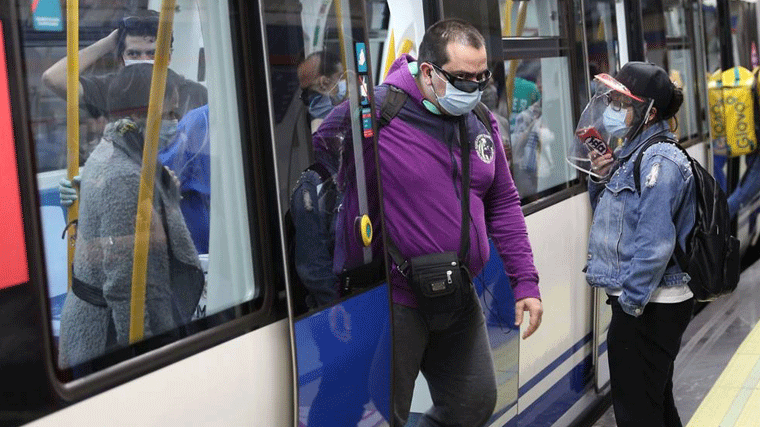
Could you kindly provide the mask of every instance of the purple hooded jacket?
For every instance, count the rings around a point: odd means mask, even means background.
[[[423,97],[410,70],[411,56],[405,54],[394,62],[384,83],[400,88],[408,94],[407,102],[391,122],[379,130],[378,149],[385,221],[387,232],[407,259],[426,254],[458,250],[460,245],[461,207],[458,195],[461,191],[461,157],[459,147],[458,117],[433,114],[422,103]],[[517,191],[511,176],[495,118],[491,115],[491,127],[487,130],[472,111],[467,118],[468,136],[470,140],[470,246],[466,262],[474,277],[480,272],[490,257],[488,237],[492,238],[506,268],[516,301],[528,297],[540,298],[538,278]],[[343,203],[337,215],[334,268],[336,272],[363,264],[360,241],[352,226],[358,214],[353,148],[351,137],[348,102],[344,102],[333,110],[314,135],[313,140],[316,158],[332,171],[338,171],[338,184],[345,193]],[[377,176],[372,138],[364,138],[363,149],[370,215],[377,237],[380,229]],[[390,272],[393,302],[416,308],[416,298],[403,276],[394,267]],[[375,104],[378,110],[388,89],[384,84],[375,88]],[[373,256],[383,256],[381,239],[375,238],[372,244]]]

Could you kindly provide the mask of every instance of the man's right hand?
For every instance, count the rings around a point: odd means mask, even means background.
[[[78,198],[78,192],[77,190],[80,186],[81,182],[81,178],[78,174],[70,182],[67,178],[62,178],[59,182],[59,189],[60,203],[63,208],[67,208],[71,206]]]

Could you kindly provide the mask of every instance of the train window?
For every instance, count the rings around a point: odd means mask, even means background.
[[[708,75],[720,69],[721,64],[720,29],[720,24],[717,10],[716,1],[710,1],[708,0],[700,3],[704,25],[705,58]]]
[[[267,31],[268,66],[272,81],[271,100],[273,104],[274,146],[278,163],[278,188],[286,235],[292,308],[296,316],[314,312],[348,297],[352,291],[375,285],[385,280],[385,274],[374,261],[381,262],[379,253],[371,251],[379,240],[379,224],[364,217],[360,227],[359,217],[366,213],[373,214],[379,205],[378,192],[365,178],[374,168],[374,153],[361,149],[363,140],[373,136],[373,122],[371,118],[373,95],[370,75],[378,69],[372,68],[387,34],[387,5],[383,2],[366,3],[367,20],[363,10],[348,10],[349,2],[308,2],[272,0],[262,4]],[[361,212],[355,223],[343,224],[339,210],[354,208]],[[342,203],[345,191],[356,191],[356,206]],[[345,171],[340,167],[347,155],[357,166]],[[372,273],[361,277],[350,274],[363,265]],[[367,39],[362,36],[366,22],[374,28]],[[339,243],[345,243],[345,253],[336,253]],[[333,269],[343,267],[340,277]],[[404,34],[399,34],[399,42],[404,44]]]
[[[517,189],[522,199],[533,197],[542,192],[575,179],[578,173],[564,161],[566,154],[566,148],[572,145],[571,137],[574,125],[571,113],[572,98],[567,58],[542,58],[533,60],[524,60],[518,65],[514,76],[512,106],[509,116],[509,123],[511,147],[511,167]]]
[[[593,0],[586,3],[585,18],[588,59],[588,79],[592,80],[594,76],[600,73],[606,73],[614,75],[620,61],[620,45],[617,37],[618,31],[617,24],[619,16],[616,12],[616,2],[609,0]]]
[[[557,0],[551,1],[546,0],[538,1],[523,1],[499,0],[499,8],[502,19],[502,37],[539,37],[560,36],[560,30],[558,4]]]
[[[665,3],[663,12],[667,50],[666,63],[672,81],[683,89],[684,101],[678,113],[674,119],[674,132],[681,141],[697,141],[701,133],[701,128],[698,120],[700,109],[700,90],[705,86],[696,80],[696,68],[695,55],[701,45],[697,40],[695,26],[699,19],[694,9],[696,5],[690,1],[686,0],[681,2],[671,3]]]
[[[697,120],[697,116],[699,109],[697,102],[697,92],[698,86],[695,84],[685,84],[683,83],[695,82],[696,75],[694,74],[693,59],[693,51],[690,47],[683,49],[669,49],[668,56],[668,60],[670,67],[670,78],[675,84],[683,89],[684,101],[678,113],[676,114],[675,119],[677,126],[674,126],[674,132],[680,140],[695,138],[699,136],[700,130]]]
[[[252,243],[258,239],[255,216],[256,185],[252,185],[251,142],[247,138],[235,60],[241,53],[233,37],[227,0],[178,0],[176,7],[160,13],[162,1],[137,2],[146,6],[128,10],[119,3],[81,2],[79,13],[79,76],[71,76],[79,87],[71,92],[77,99],[67,111],[68,64],[65,25],[37,25],[55,20],[38,16],[44,12],[20,6],[30,123],[36,158],[45,261],[53,339],[60,378],[67,382],[261,309],[264,286],[258,276],[260,262]],[[79,132],[67,138],[67,119],[75,117],[68,126],[79,125]],[[159,27],[172,29],[162,44]],[[67,175],[66,167],[79,171]],[[79,176],[64,182],[68,175]]]

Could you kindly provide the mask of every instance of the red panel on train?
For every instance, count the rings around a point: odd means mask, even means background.
[[[0,202],[0,217],[2,221],[0,228],[0,245],[2,245],[3,258],[0,262],[0,289],[20,284],[29,281],[29,276],[25,245],[16,159],[14,138],[11,114],[3,28],[0,21]]]

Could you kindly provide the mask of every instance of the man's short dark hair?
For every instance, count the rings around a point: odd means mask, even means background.
[[[419,47],[419,54],[418,61],[431,63],[443,67],[449,60],[446,50],[449,43],[455,42],[478,49],[485,45],[485,41],[482,35],[473,25],[466,21],[459,19],[445,19],[433,24],[425,33]]]
[[[119,30],[117,44],[117,57],[121,59],[126,48],[125,43],[126,36],[140,36],[157,37],[160,14],[156,11],[147,9],[148,10],[141,10],[132,15],[123,18],[119,25]],[[173,44],[173,34],[172,36],[172,46]]]
[[[142,63],[127,66],[118,71],[110,83],[107,94],[107,107],[109,119],[113,120],[125,117],[139,117],[147,115],[153,67],[151,64]],[[167,69],[165,100],[170,98],[178,89],[179,76],[170,69]]]

